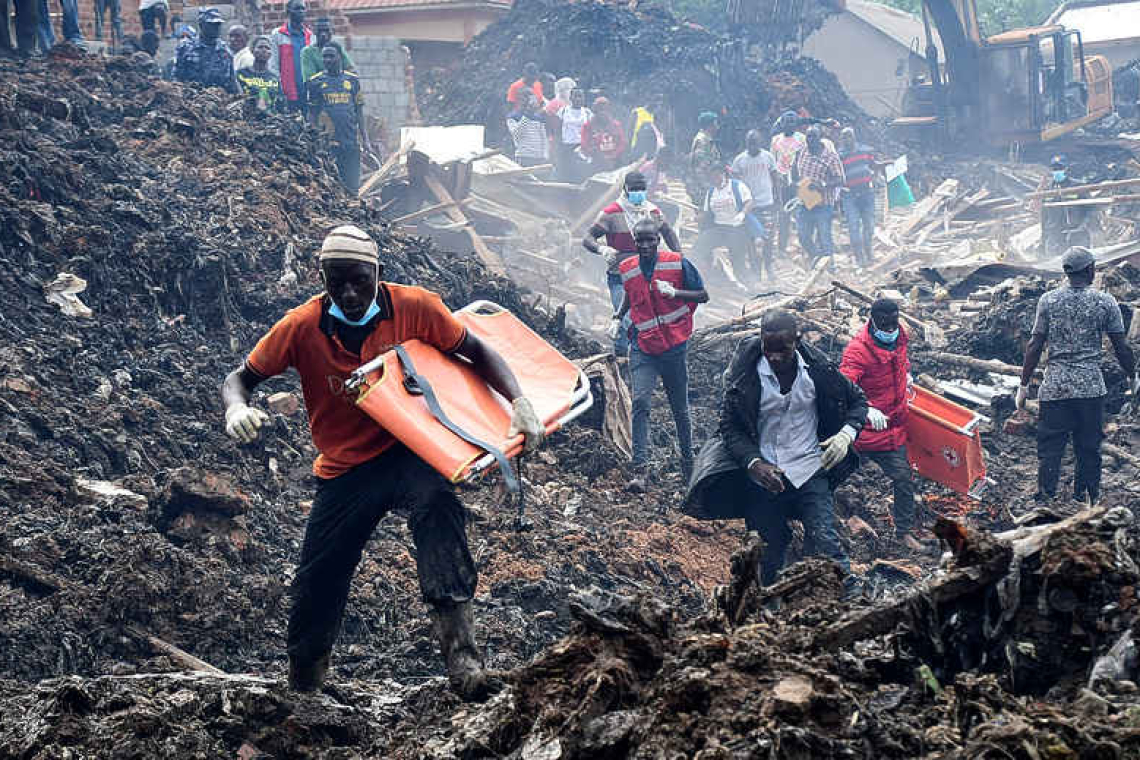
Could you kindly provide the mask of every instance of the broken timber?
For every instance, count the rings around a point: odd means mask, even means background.
[[[424,176],[425,183],[440,204],[449,206],[442,211],[454,222],[460,223],[471,241],[475,252],[492,273],[502,276],[506,276],[506,268],[500,256],[489,248],[466,216],[458,206],[456,201],[436,177],[429,173]]]
[[[1082,511],[1062,521],[1048,525],[1023,528],[992,536],[993,540],[1006,544],[1008,551],[994,551],[980,564],[952,568],[947,574],[922,582],[895,602],[848,615],[822,630],[813,640],[814,647],[825,649],[841,648],[862,640],[887,633],[908,620],[921,608],[924,601],[937,605],[951,602],[973,592],[978,591],[999,580],[1009,572],[1012,564],[1040,551],[1052,534],[1070,530],[1078,525],[1099,518],[1107,511],[1102,507]]]

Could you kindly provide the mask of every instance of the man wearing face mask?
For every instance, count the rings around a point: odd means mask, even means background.
[[[453,688],[466,700],[484,699],[501,685],[484,670],[473,638],[471,604],[478,578],[465,533],[466,511],[449,482],[357,407],[344,384],[354,369],[399,344],[415,339],[468,360],[489,385],[512,402],[511,435],[522,432],[528,452],[541,443],[545,430],[502,357],[456,320],[437,295],[421,288],[382,282],[378,246],[361,228],[342,225],[325,237],[320,254],[320,275],[326,291],[287,313],[256,345],[243,364],[226,378],[222,388],[226,433],[244,443],[252,442],[270,418],[249,404],[255,387],[292,367],[300,376],[313,442],[319,453],[313,467],[318,482],[292,587],[293,601],[288,628],[289,685],[297,691],[316,691],[324,680],[356,567],[373,530],[385,514],[398,506],[408,511],[422,597],[430,609]]]
[[[587,250],[604,258],[607,266],[607,282],[613,309],[618,311],[625,293],[618,267],[622,260],[637,253],[632,231],[639,220],[647,218],[657,223],[660,236],[670,251],[680,253],[680,242],[658,207],[647,199],[647,181],[640,172],[629,172],[624,179],[624,191],[617,201],[604,208],[583,239],[582,244]],[[614,344],[616,356],[622,357],[628,353],[629,345],[626,328],[618,331]],[[605,245],[598,245],[597,240],[605,235]]]
[[[698,270],[678,253],[670,251],[658,251],[660,226],[654,219],[641,219],[632,230],[638,256],[627,258],[618,265],[623,288],[622,302],[611,323],[609,336],[616,339],[627,313],[631,322],[630,372],[632,379],[632,467],[634,474],[629,483],[630,490],[637,492],[645,490],[648,475],[648,440],[650,408],[658,377],[662,380],[676,426],[683,483],[687,483],[693,468],[691,421],[689,417],[686,362],[687,344],[693,328],[692,316],[698,305],[709,300]]]
[[[907,351],[908,337],[900,324],[897,304],[889,299],[878,299],[872,304],[870,318],[865,326],[845,348],[839,370],[863,391],[869,404],[868,425],[855,443],[855,450],[878,466],[891,482],[893,493],[894,539],[911,550],[921,549],[921,545],[912,533],[915,520],[915,489],[906,448],[907,399],[911,378]]]
[[[758,572],[761,583],[770,586],[783,566],[786,549],[791,539],[790,520],[799,519],[804,526],[804,554],[828,557],[849,573],[849,561],[839,538],[833,504],[833,490],[858,467],[859,459],[851,445],[867,420],[868,408],[865,396],[822,352],[800,341],[799,325],[795,315],[778,309],[762,315],[761,335],[740,341],[726,375],[718,432],[701,449],[682,511],[699,519],[744,519],[749,531],[758,531],[766,543]],[[854,587],[854,579],[847,575],[846,585]]]

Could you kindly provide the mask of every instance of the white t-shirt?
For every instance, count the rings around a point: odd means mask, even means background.
[[[769,151],[761,149],[757,155],[753,156],[746,151],[740,153],[733,161],[731,167],[733,174],[747,185],[757,206],[762,208],[773,204],[774,200],[771,173],[776,170],[776,160]]]
[[[712,211],[715,223],[719,225],[734,226],[741,226],[744,222],[744,214],[737,209],[736,197],[732,189],[733,183],[730,179],[723,187],[713,187],[709,198],[708,207]],[[741,181],[736,183],[740,198],[740,202],[742,207],[752,200],[752,196],[747,185]]]
[[[233,65],[235,73],[245,68],[249,68],[253,66],[254,60],[252,52],[248,45],[233,56]]]
[[[562,123],[561,142],[567,145],[579,145],[581,141],[581,134],[583,126],[593,117],[592,110],[586,107],[576,108],[567,105],[557,113]]]

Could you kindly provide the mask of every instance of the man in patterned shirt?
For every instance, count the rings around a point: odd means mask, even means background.
[[[833,148],[826,145],[820,125],[814,124],[806,131],[806,147],[798,153],[793,166],[793,182],[798,185],[803,180],[808,180],[812,189],[822,193],[823,201],[812,208],[800,206],[797,212],[797,226],[801,246],[813,261],[820,258],[833,256],[835,252],[831,229],[835,205],[838,200],[840,189],[845,183],[845,174],[840,158]]]
[[[1038,501],[1050,500],[1056,496],[1061,461],[1068,438],[1072,435],[1075,460],[1075,500],[1095,503],[1099,497],[1101,470],[1100,448],[1103,435],[1104,404],[1107,391],[1100,368],[1104,333],[1109,336],[1117,359],[1127,378],[1129,389],[1135,398],[1138,388],[1134,356],[1127,342],[1120,309],[1112,295],[1092,288],[1095,266],[1094,256],[1087,248],[1075,247],[1066,251],[1062,264],[1069,283],[1044,294],[1038,302],[1035,325],[1026,352],[1015,406],[1024,408],[1030,382],[1047,341],[1050,349],[1044,380],[1039,390],[1040,413],[1038,423]]]

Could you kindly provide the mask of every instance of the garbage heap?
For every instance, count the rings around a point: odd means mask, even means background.
[[[646,104],[652,95],[662,94],[673,113],[673,123],[665,126],[666,141],[678,146],[695,132],[698,112],[710,110],[722,113],[722,143],[739,145],[747,128],[769,128],[781,111],[792,109],[858,126],[868,141],[877,133],[868,116],[850,100],[835,78],[813,59],[781,56],[759,63],[746,59],[742,44],[685,21],[656,6],[631,8],[622,4],[590,2],[575,3],[519,0],[508,13],[471,41],[457,62],[448,68],[417,72],[417,95],[426,124],[485,124],[490,146],[505,142],[506,91],[509,84],[520,77],[525,63],[534,61],[541,70],[572,77],[586,92],[610,97],[620,119],[633,107]]]

